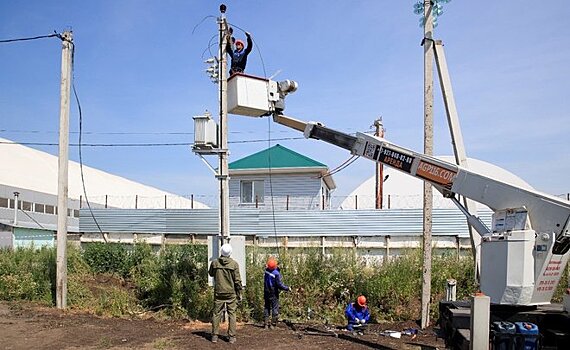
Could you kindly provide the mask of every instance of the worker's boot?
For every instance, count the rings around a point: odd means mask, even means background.
[[[269,318],[265,318],[264,321],[264,329],[269,329],[270,327],[270,323]]]

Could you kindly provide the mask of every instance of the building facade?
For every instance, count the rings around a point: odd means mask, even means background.
[[[330,199],[336,185],[331,175],[328,175],[328,166],[278,144],[277,145],[233,162],[229,164],[230,181],[229,186],[230,206],[234,208],[248,208],[286,210],[317,210],[330,209]]]

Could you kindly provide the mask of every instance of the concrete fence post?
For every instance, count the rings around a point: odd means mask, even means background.
[[[456,301],[456,291],[457,281],[454,279],[447,279],[446,284],[446,296],[445,300],[448,301]]]

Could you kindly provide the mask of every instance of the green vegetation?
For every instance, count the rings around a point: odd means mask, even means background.
[[[207,284],[207,248],[201,245],[167,246],[156,252],[147,244],[126,245],[93,243],[84,246],[83,250],[70,246],[68,250],[68,303],[70,307],[108,316],[131,316],[153,311],[155,316],[209,320],[213,296],[212,290]],[[331,249],[323,256],[320,248],[300,248],[281,251],[280,267],[286,284],[292,286],[294,292],[282,294],[282,318],[292,320],[337,323],[344,322],[343,310],[347,302],[362,294],[367,296],[373,316],[377,321],[419,319],[420,313],[422,259],[420,250],[411,250],[399,257],[382,262],[365,262],[351,249]],[[55,304],[55,248],[20,248],[15,250],[0,250],[0,300],[27,300],[49,305]],[[437,302],[444,297],[445,280],[452,278],[457,280],[458,299],[465,299],[475,290],[471,258],[458,258],[454,253],[434,257],[432,267],[432,317],[437,318]],[[263,275],[265,259],[276,251],[248,246],[247,285],[238,315],[241,320],[261,320],[263,309]],[[565,285],[556,292],[554,300],[560,300]],[[569,275],[567,267],[562,282]]]

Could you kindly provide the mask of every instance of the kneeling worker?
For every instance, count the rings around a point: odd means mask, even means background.
[[[348,322],[347,330],[353,331],[355,327],[361,327],[368,323],[370,317],[370,313],[368,308],[366,304],[366,296],[360,295],[357,299],[357,301],[349,303],[345,310],[345,314]]]

